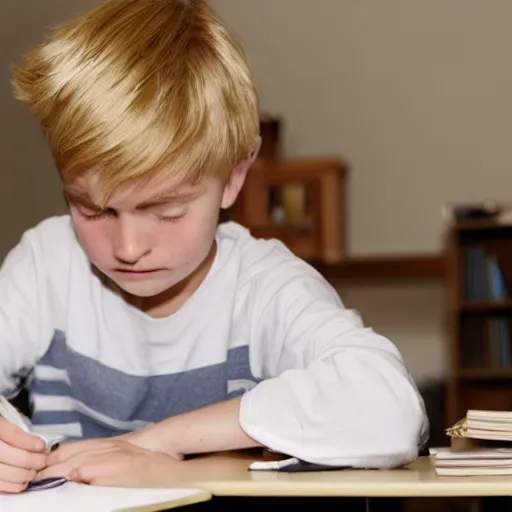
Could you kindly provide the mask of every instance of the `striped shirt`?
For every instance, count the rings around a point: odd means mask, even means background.
[[[22,378],[26,376],[33,408],[32,429],[40,434],[63,434],[70,439],[104,437],[132,431],[175,415],[241,395],[240,424],[247,434],[265,446],[316,463],[362,467],[387,467],[414,460],[428,427],[422,400],[396,348],[388,339],[363,326],[357,314],[345,308],[337,293],[313,268],[295,256],[278,241],[255,239],[246,229],[235,223],[220,224],[216,236],[218,248],[213,266],[197,290],[177,312],[166,318],[154,319],[130,305],[104,285],[93,271],[75,235],[69,215],[49,218],[26,232],[4,261],[0,273],[0,391],[9,396],[17,392]]]

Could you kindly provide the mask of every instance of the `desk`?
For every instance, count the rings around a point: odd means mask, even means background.
[[[206,490],[214,496],[233,497],[251,496],[268,497],[358,497],[373,498],[386,497],[390,498],[437,497],[463,497],[512,496],[512,477],[438,477],[428,456],[421,458],[412,464],[401,469],[387,470],[348,470],[317,472],[289,473],[248,471],[248,466],[254,459],[254,455],[246,454],[227,454],[199,458],[191,461],[189,468],[174,485]]]

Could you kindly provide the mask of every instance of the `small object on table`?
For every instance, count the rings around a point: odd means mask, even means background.
[[[25,490],[25,492],[30,492],[43,490],[50,489],[61,486],[67,482],[67,479],[62,477],[51,477],[53,478],[48,478],[37,481],[31,481]]]

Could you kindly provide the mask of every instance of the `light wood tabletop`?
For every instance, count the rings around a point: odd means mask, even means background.
[[[428,457],[421,458],[412,464],[403,468],[390,470],[346,470],[290,473],[269,471],[252,471],[248,469],[251,462],[255,460],[255,455],[238,453],[202,457],[191,461],[189,469],[180,476],[179,480],[174,482],[173,486],[186,486],[205,490],[216,496],[243,496],[304,497],[309,496],[370,497],[445,497],[512,496],[512,477],[438,477],[431,461]]]

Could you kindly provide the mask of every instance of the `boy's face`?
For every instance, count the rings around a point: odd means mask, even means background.
[[[206,178],[196,185],[165,181],[127,186],[115,193],[104,210],[95,203],[95,179],[93,174],[81,178],[65,187],[71,214],[78,238],[91,263],[127,293],[136,297],[153,297],[172,288],[192,274],[211,253],[220,209],[230,207],[236,198],[245,178],[245,172],[237,170],[226,187],[217,179]]]

